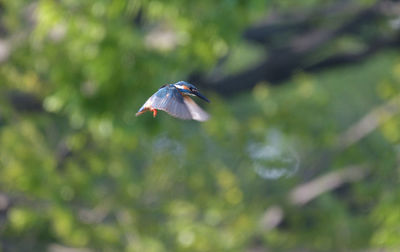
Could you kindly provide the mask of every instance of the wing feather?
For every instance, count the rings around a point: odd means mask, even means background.
[[[184,99],[184,102],[190,113],[192,117],[192,119],[200,121],[205,121],[209,119],[210,115],[206,112],[193,101],[190,97],[186,96],[182,99]]]
[[[165,86],[159,90],[149,98],[143,106],[143,108],[153,108],[164,111],[173,116],[183,119],[192,119],[191,113],[190,113],[185,104],[182,96],[176,88],[172,86]]]
[[[152,108],[159,110],[162,110],[173,116],[178,118],[187,120],[191,119],[201,121],[205,121],[209,119],[209,114],[207,113],[201,108],[188,96],[184,96],[177,90],[175,86],[171,85],[168,85],[161,88],[148,99],[142,107],[141,107],[136,115],[139,115]]]

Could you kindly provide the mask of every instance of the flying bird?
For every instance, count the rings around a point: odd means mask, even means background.
[[[138,116],[148,111],[153,112],[153,117],[156,117],[157,113],[157,110],[162,110],[175,117],[182,119],[189,120],[191,119],[199,121],[205,121],[209,119],[209,114],[197,105],[189,96],[196,96],[208,102],[210,102],[205,96],[201,94],[195,86],[187,82],[183,81],[180,81],[174,84],[169,84],[161,86],[159,90],[151,96],[139,110],[135,115]]]

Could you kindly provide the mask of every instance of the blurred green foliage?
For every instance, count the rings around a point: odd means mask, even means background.
[[[345,150],[317,170],[318,175],[353,164],[366,163],[372,167],[365,179],[345,186],[342,191],[326,193],[304,207],[287,204],[287,193],[303,181],[314,160],[335,148],[340,134],[375,107],[398,95],[400,88],[400,58],[397,52],[389,51],[382,53],[359,65],[335,69],[314,75],[299,72],[286,84],[274,89],[266,83],[260,83],[250,92],[226,99],[210,92],[206,93],[213,102],[206,108],[213,117],[206,123],[178,120],[162,113],[154,120],[149,113],[136,119],[135,112],[161,84],[177,82],[195,70],[211,70],[219,58],[232,51],[235,58],[251,62],[248,54],[258,57],[249,44],[241,48],[240,34],[245,27],[264,16],[270,7],[287,8],[291,1],[166,1],[115,0],[111,1],[44,0],[36,1],[13,0],[0,2],[3,10],[1,20],[12,39],[12,52],[0,69],[0,194],[7,195],[11,203],[3,213],[0,206],[0,251],[55,251],[56,245],[100,251],[245,251],[261,245],[276,251],[293,251],[297,248],[306,248],[312,251],[343,251],[379,248],[395,249],[400,247],[400,215],[399,162],[400,118],[397,114],[368,136]],[[43,103],[44,111],[19,111],[7,97],[12,90],[36,95]],[[267,207],[281,204],[286,212],[282,227],[266,232],[259,223]],[[324,1],[299,1],[300,6],[315,6]],[[234,70],[237,65],[229,63]]]

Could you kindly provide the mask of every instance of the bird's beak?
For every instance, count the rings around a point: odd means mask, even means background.
[[[202,99],[206,101],[206,102],[210,102],[207,98],[198,91],[196,90],[197,91],[193,91],[193,94]]]

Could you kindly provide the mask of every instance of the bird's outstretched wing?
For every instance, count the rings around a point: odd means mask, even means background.
[[[148,108],[153,108],[158,110],[162,110],[175,117],[188,120],[193,118],[191,114],[184,102],[183,96],[180,93],[175,87],[171,86],[166,86],[161,88],[149,98],[143,106],[142,106],[137,114],[141,114],[141,112],[150,109]]]
[[[209,119],[209,115],[194,102],[191,98],[187,96],[183,96],[174,86],[168,85],[161,88],[147,100],[143,106],[141,107],[136,115],[139,115],[151,109],[162,110],[173,116],[178,118],[187,120],[191,119],[201,121],[205,121]]]
[[[205,121],[209,119],[209,114],[206,112],[193,101],[190,97],[186,96],[184,97],[183,98],[184,102],[192,117],[192,119],[200,121]]]

